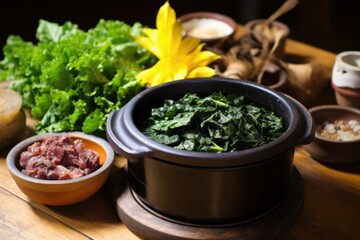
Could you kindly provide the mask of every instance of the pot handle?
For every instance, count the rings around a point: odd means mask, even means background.
[[[108,141],[113,148],[116,153],[128,159],[139,159],[152,154],[151,149],[144,145],[140,143],[133,137],[125,123],[123,109],[119,109],[110,113],[107,120],[107,127],[106,132]]]
[[[310,112],[298,101],[292,97],[288,95],[285,94],[291,101],[294,105],[298,111],[300,119],[298,128],[295,135],[297,143],[298,144],[308,144],[312,142],[314,138],[315,132],[315,124],[312,116]]]

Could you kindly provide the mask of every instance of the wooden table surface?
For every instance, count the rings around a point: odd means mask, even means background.
[[[0,239],[74,239],[129,240],[138,239],[120,220],[115,209],[114,192],[119,191],[120,187],[116,190],[112,186],[117,177],[117,173],[126,165],[126,161],[119,157],[107,183],[101,190],[89,199],[75,205],[57,207],[47,206],[30,201],[19,189],[8,173],[5,162],[6,155],[8,150],[3,150],[0,154]],[[296,148],[294,163],[302,176],[305,188],[305,198],[303,210],[296,224],[283,236],[281,240],[346,239],[360,239],[360,163],[339,167],[324,165],[312,159],[301,145]],[[331,69],[335,59],[335,54],[292,40],[288,40],[286,49],[287,58],[314,60],[321,62]],[[329,97],[319,96],[318,103],[332,103]],[[33,120],[28,118],[27,123],[30,127],[33,123]],[[330,90],[325,94],[333,94]]]

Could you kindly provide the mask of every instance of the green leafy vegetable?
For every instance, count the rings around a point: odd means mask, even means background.
[[[96,26],[86,32],[78,28],[76,24],[66,22],[63,26],[40,19],[36,34],[39,43],[26,42],[21,37],[13,35],[9,36],[6,44],[3,48],[4,58],[0,63],[0,75],[2,79],[10,80],[15,79],[11,87],[22,95],[24,106],[31,109],[32,115],[40,120],[36,126],[37,132],[54,132],[78,130],[99,135],[104,134],[107,116],[112,111],[121,107],[135,95],[144,88],[136,77],[139,72],[155,61],[153,56],[134,41],[133,36],[139,33],[142,26],[139,22],[131,26],[123,22],[111,20],[100,20]]]
[[[209,152],[226,152],[242,150],[257,147],[270,142],[279,137],[283,132],[283,122],[282,117],[278,116],[273,112],[257,106],[253,103],[247,104],[242,96],[228,95],[224,95],[220,92],[216,92],[204,98],[200,98],[196,94],[188,93],[182,98],[176,101],[169,99],[165,100],[164,105],[158,108],[152,109],[151,115],[144,123],[143,133],[156,142],[179,149],[192,151]]]

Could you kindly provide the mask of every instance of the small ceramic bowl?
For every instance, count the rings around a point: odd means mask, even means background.
[[[7,156],[6,163],[10,173],[20,190],[32,200],[47,205],[66,205],[75,203],[87,199],[99,190],[105,182],[109,174],[114,161],[114,151],[107,141],[101,138],[91,135],[78,132],[70,132],[68,133],[47,133],[33,136],[24,140],[13,147]],[[64,180],[47,180],[35,178],[22,173],[19,162],[20,154],[24,151],[31,145],[36,142],[41,141],[43,138],[55,136],[62,136],[64,135],[68,135],[72,138],[82,140],[85,145],[85,148],[91,149],[100,155],[100,168],[87,175],[76,178]]]
[[[286,93],[288,89],[287,73],[278,66],[272,63],[268,63],[265,70],[263,75],[262,78],[261,84],[266,86],[274,90]]]
[[[274,55],[281,59],[284,58],[286,41],[290,33],[290,31],[289,27],[285,24],[279,21],[274,21],[267,30],[263,32],[263,34],[266,38],[271,40],[272,39],[273,40],[269,42],[274,45],[274,36],[275,38],[274,32],[277,31],[282,31],[282,37],[281,37],[278,45],[276,51],[275,49]],[[255,36],[258,36],[260,41],[261,41],[261,36],[260,36],[254,32],[254,29],[259,25],[265,21],[265,19],[255,19],[251,21],[250,21],[245,24],[245,29],[246,33],[255,33]]]
[[[228,16],[219,13],[211,12],[193,12],[180,16],[178,19],[182,24],[186,36],[196,37],[201,39],[201,41],[206,43],[210,45],[223,41],[230,37],[235,31],[237,27],[237,23],[233,19]]]
[[[332,73],[332,81],[335,86],[356,89],[360,90],[360,51],[346,51],[338,54],[336,57]]]
[[[315,139],[310,144],[304,145],[304,147],[314,159],[318,160],[325,163],[338,164],[345,164],[355,162],[360,160],[360,153],[359,149],[360,143],[360,139],[354,140],[346,140],[342,141],[338,140],[332,140],[326,137],[320,135],[319,131],[316,131],[315,135]],[[331,123],[342,120],[347,123],[351,120],[357,120],[360,124],[360,110],[355,108],[338,106],[339,105],[320,105],[322,106],[317,106],[310,109],[309,110],[314,119],[317,126],[324,124],[326,122]]]
[[[332,76],[331,83],[333,89],[335,93],[337,103],[342,106],[346,106],[360,108],[360,51],[346,51],[338,54],[335,61],[332,72]]]

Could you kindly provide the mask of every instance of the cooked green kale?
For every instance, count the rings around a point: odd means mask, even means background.
[[[224,95],[220,92],[216,92],[204,98],[201,98],[195,94],[189,93],[179,100],[166,99],[163,106],[151,109],[151,116],[144,121],[143,133],[156,142],[179,149],[191,151],[206,152],[226,152],[237,151],[261,146],[272,141],[280,136],[283,132],[283,120],[281,116],[278,116],[273,112],[257,106],[253,103],[246,103],[244,96]]]

